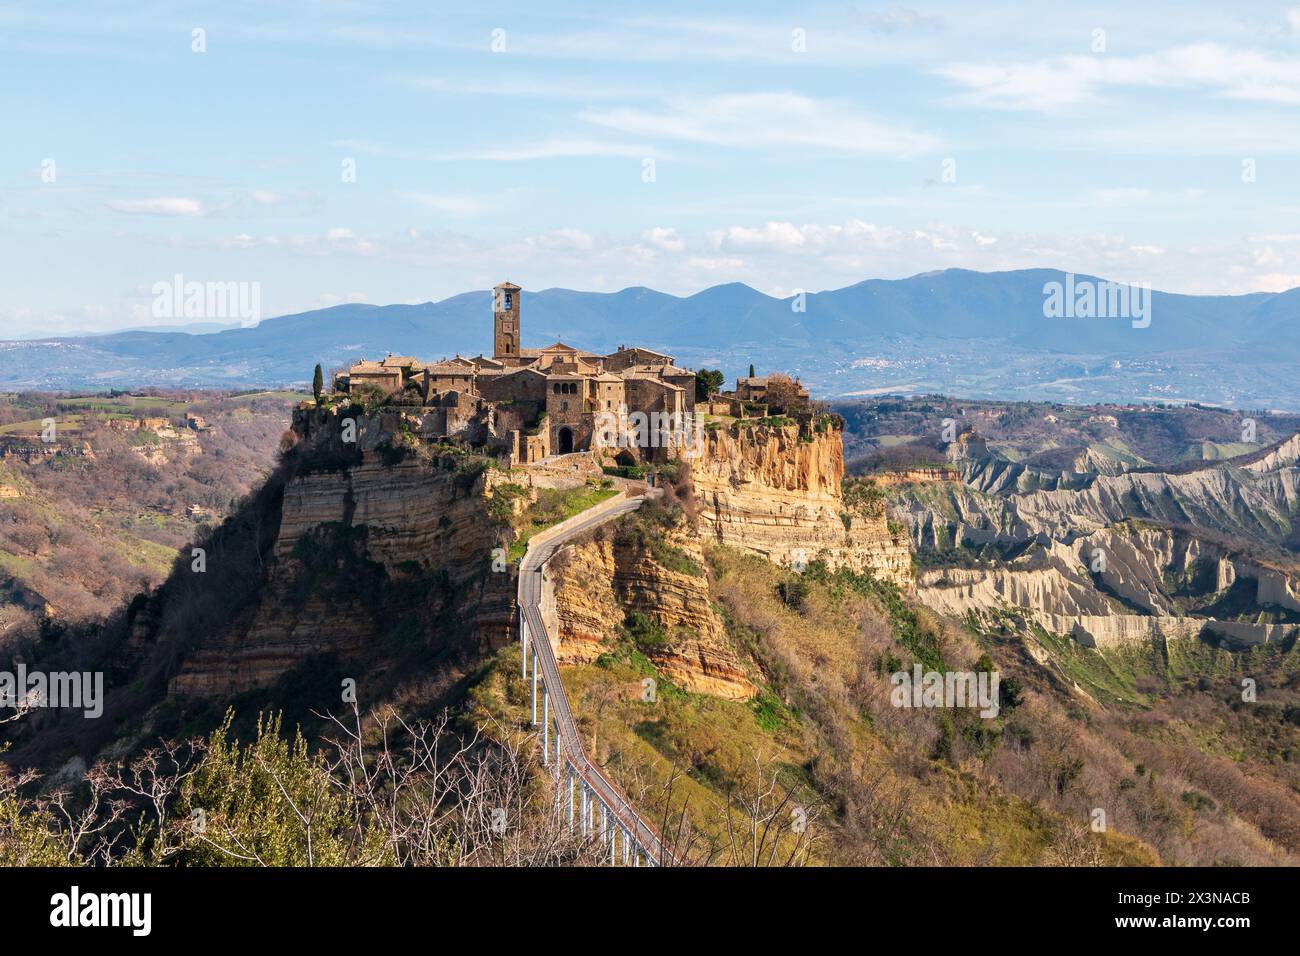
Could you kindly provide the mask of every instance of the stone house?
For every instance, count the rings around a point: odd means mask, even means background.
[[[434,435],[469,440],[506,449],[513,462],[533,463],[548,457],[588,451],[602,442],[610,421],[624,422],[636,413],[685,416],[695,409],[695,373],[676,366],[672,357],[646,348],[621,346],[607,354],[581,350],[560,341],[541,349],[521,347],[522,289],[508,281],[493,288],[493,355],[470,358],[456,357],[426,365],[412,357],[390,355],[381,362],[358,362],[338,382],[348,392],[362,385],[373,385],[390,394],[416,383]],[[657,448],[632,448],[634,458],[663,457]],[[480,414],[486,414],[486,435],[480,437],[477,422]],[[465,414],[448,414],[448,408],[463,408]]]

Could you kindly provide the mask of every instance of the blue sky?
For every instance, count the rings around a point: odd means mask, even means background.
[[[345,302],[423,302],[510,279],[526,287],[607,290],[640,284],[679,294],[737,280],[778,296],[955,266],[984,270],[1049,266],[1193,293],[1276,291],[1300,285],[1300,6],[1266,3],[1149,5],[1126,3],[545,4],[473,4],[269,1],[260,3],[3,3],[0,29],[0,338],[153,325],[151,286],[181,273],[189,281],[259,283],[264,317]],[[344,182],[345,161],[355,162],[355,182]]]

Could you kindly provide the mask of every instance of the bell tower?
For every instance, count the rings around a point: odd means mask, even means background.
[[[494,337],[494,358],[500,360],[518,358],[520,343],[520,303],[521,287],[509,282],[505,282],[493,288]]]

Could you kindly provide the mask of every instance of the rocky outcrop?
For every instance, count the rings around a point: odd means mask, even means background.
[[[584,460],[505,472],[456,450],[423,440],[420,416],[399,409],[366,414],[354,407],[301,407],[294,416],[296,472],[284,483],[258,598],[231,623],[201,636],[170,685],[175,693],[228,696],[269,684],[312,655],[332,653],[344,659],[362,658],[394,635],[440,647],[453,638],[485,649],[513,639],[513,567],[493,568],[493,553],[512,539],[500,506],[516,515],[538,488],[580,486],[592,478],[593,464]],[[713,436],[701,467],[692,471],[698,496],[708,501],[699,526],[707,536],[787,562],[821,559],[904,581],[910,568],[906,539],[890,532],[883,515],[848,514],[841,492],[843,464],[839,432],[831,430],[808,439],[793,427],[748,427]],[[615,548],[610,541],[590,541],[557,579],[555,614],[561,661],[592,661],[613,641],[630,614],[649,622],[655,637],[641,648],[666,677],[692,691],[745,700],[755,692],[710,600],[696,531],[681,526],[666,541],[658,533],[634,546]],[[162,616],[144,608],[132,636],[137,647],[147,646]],[[498,502],[494,492],[506,483],[513,487]]]
[[[274,538],[265,561],[264,582],[255,602],[234,620],[202,636],[170,684],[174,694],[228,696],[270,684],[311,655],[333,653],[344,659],[364,657],[385,640],[418,641],[435,650],[459,642],[486,649],[513,640],[513,576],[493,548],[508,546],[508,530],[488,514],[493,487],[511,479],[476,459],[396,453],[390,444],[400,428],[389,416],[357,417],[357,443],[339,444],[337,432],[313,416],[312,428],[303,428],[302,468],[285,483]],[[133,641],[147,644],[157,614],[146,610],[139,617]]]
[[[880,487],[889,487],[907,484],[922,484],[932,482],[948,481],[957,482],[962,481],[962,475],[957,470],[950,468],[939,468],[914,468],[874,473],[869,477]]]
[[[197,434],[189,429],[177,429],[167,424],[153,430],[154,440],[130,445],[131,450],[147,463],[156,466],[162,466],[172,461],[202,454],[202,448]]]
[[[57,442],[47,443],[38,440],[14,436],[0,436],[0,461],[15,460],[30,465],[46,461],[61,456],[77,457],[93,460],[97,457],[90,443],[86,441],[72,441],[61,438]]]
[[[1286,640],[1300,630],[1300,625],[1268,623],[1257,614],[1225,619],[1217,616],[1231,589],[1253,584],[1253,596],[1246,592],[1251,607],[1279,612],[1300,612],[1300,581],[1294,575],[1186,534],[1148,527],[1119,526],[1081,537],[1070,545],[1047,539],[1008,562],[989,562],[986,566],[936,569],[921,574],[916,592],[920,601],[940,613],[961,616],[971,610],[1026,608],[1044,629],[1071,636],[1088,646],[1109,647],[1150,639],[1217,638],[1239,646]]]
[[[664,642],[641,649],[664,675],[687,690],[732,699],[748,699],[756,693],[725,633],[724,624],[711,604],[701,555],[690,537],[673,536],[671,546],[683,562],[695,564],[700,573],[669,569],[655,559],[649,547],[617,547],[612,537],[601,537],[563,549],[552,567],[550,585],[554,590],[554,633],[558,634],[557,659],[562,663],[591,663],[618,639],[618,628],[629,615],[640,615],[662,629]]]
[[[1260,474],[1295,466],[1300,460],[1300,433],[1276,444],[1253,456],[1243,466],[1246,470]]]
[[[1228,462],[1182,471],[1132,471],[1117,475],[1063,475],[1052,481],[1017,464],[986,461],[968,471],[966,484],[945,484],[939,494],[899,495],[898,510],[906,516],[918,549],[1003,539],[1024,541],[1042,536],[1068,541],[1133,517],[1172,525],[1203,528],[1223,536],[1273,544],[1286,543],[1294,534],[1294,517],[1300,509],[1300,470],[1288,454],[1289,441],[1250,465],[1241,466]]]
[[[739,424],[706,429],[702,451],[690,463],[692,487],[700,505],[699,519],[702,533],[726,545],[756,553],[775,562],[788,565],[820,559],[833,568],[844,566],[870,572],[905,586],[910,582],[910,551],[905,532],[892,530],[885,516],[852,512],[845,506],[841,485],[844,474],[843,446],[840,432],[832,428],[802,436],[798,425]]]

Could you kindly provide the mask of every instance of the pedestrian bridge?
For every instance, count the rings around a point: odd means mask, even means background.
[[[663,866],[674,862],[655,827],[640,813],[587,755],[573,717],[554,654],[556,636],[549,634],[542,611],[547,563],[563,545],[599,525],[638,508],[647,496],[626,497],[626,493],[605,501],[531,538],[519,570],[518,593],[520,620],[521,666],[524,678],[531,680],[532,723],[542,731],[542,761],[555,777],[560,813],[567,813],[570,831],[600,840],[610,864]]]

